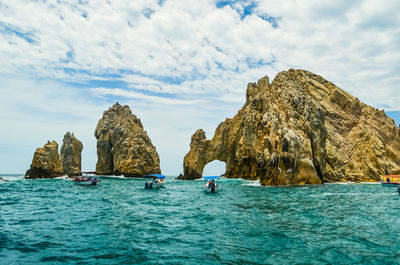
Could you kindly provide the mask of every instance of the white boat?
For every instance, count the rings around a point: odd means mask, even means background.
[[[217,182],[215,181],[221,179],[217,176],[206,176],[202,178],[205,182],[204,186],[204,190],[207,192],[214,193],[218,191],[219,190],[219,186]]]
[[[87,177],[81,176],[83,177],[76,177],[72,180],[76,183],[80,185],[98,185],[96,184],[102,181],[94,177],[90,176],[91,177]]]
[[[150,174],[143,177],[148,178],[152,178],[152,180],[150,181],[146,181],[145,183],[145,187],[146,189],[159,188],[163,187],[163,186],[165,183],[165,176],[160,174]]]

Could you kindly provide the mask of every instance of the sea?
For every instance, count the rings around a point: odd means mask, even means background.
[[[262,187],[258,182],[239,179],[223,179],[219,180],[220,190],[213,194],[203,192],[203,181],[180,181],[168,176],[164,187],[159,189],[144,189],[145,180],[119,177],[99,177],[103,181],[96,186],[81,186],[68,179],[38,180],[24,180],[21,175],[0,175],[8,181],[0,183],[0,264],[307,264],[400,264],[400,195],[395,188],[373,184],[351,183],[293,187]]]

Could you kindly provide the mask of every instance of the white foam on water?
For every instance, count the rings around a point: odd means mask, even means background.
[[[379,182],[354,182],[348,181],[350,182],[338,182],[326,183],[323,184],[327,185],[338,184],[342,185],[357,184],[362,184],[377,185],[381,183]]]
[[[93,175],[94,177],[109,178],[124,179],[129,179],[123,175],[118,175],[120,176],[114,175],[105,175],[107,176],[103,175]]]
[[[22,175],[18,176],[14,176],[0,175],[1,178],[6,181],[17,181],[25,179],[23,178],[24,176]]]
[[[242,186],[250,186],[261,187],[260,181],[258,180],[254,181],[247,181],[244,183],[240,185]]]
[[[53,178],[56,179],[68,179],[70,178],[66,175],[64,175],[59,177]]]

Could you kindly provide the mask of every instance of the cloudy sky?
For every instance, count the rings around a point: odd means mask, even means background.
[[[162,171],[166,174],[176,175],[182,172],[183,157],[189,149],[190,137],[197,128],[204,128],[209,139],[218,124],[227,117],[232,117],[244,103],[246,84],[267,75],[272,79],[278,72],[292,68],[307,69],[328,79],[366,103],[383,109],[400,123],[400,11],[400,0],[378,1],[374,0],[334,1],[301,0],[227,1],[205,0],[161,0],[157,1],[99,0],[0,0],[0,173],[23,173],[29,166],[36,148],[53,139],[61,145],[63,135],[70,130],[84,143],[83,170],[94,170],[96,161],[96,141],[93,135],[97,123],[104,111],[117,101],[128,105],[140,119],[160,154]],[[205,174],[220,174],[223,168],[222,164],[214,163],[206,168]]]

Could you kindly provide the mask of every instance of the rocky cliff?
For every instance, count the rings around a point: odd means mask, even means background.
[[[226,177],[232,178],[259,179],[263,185],[282,185],[315,184],[332,181],[359,181],[378,180],[380,174],[389,174],[400,169],[400,142],[399,129],[391,118],[387,117],[383,110],[379,110],[365,104],[325,79],[308,71],[291,69],[278,74],[270,85],[268,76],[248,85],[246,95],[246,103],[232,119],[227,119],[218,126],[212,139],[208,141],[203,130],[197,130],[191,138],[190,151],[184,158],[184,179],[200,178],[205,165],[214,160],[224,161],[226,165]]]
[[[99,120],[95,132],[95,136],[97,140],[97,151],[98,159],[96,167],[97,174],[112,175],[117,175],[122,174],[127,177],[140,177],[146,174],[156,173],[160,173],[160,166],[159,157],[146,132],[143,128],[141,121],[133,114],[128,106],[122,106],[117,103],[103,113],[103,117]]]
[[[60,161],[58,150],[58,145],[56,141],[51,141],[53,142],[48,141],[43,148],[37,148],[34,154],[33,160],[29,170],[28,169],[24,177],[28,179],[45,178],[54,178],[63,175],[63,170],[62,165]]]
[[[67,132],[64,136],[63,140],[63,144],[60,151],[61,157],[61,161],[64,173],[69,176],[77,175],[81,174],[81,154],[83,147],[82,143],[75,137],[73,133]]]

